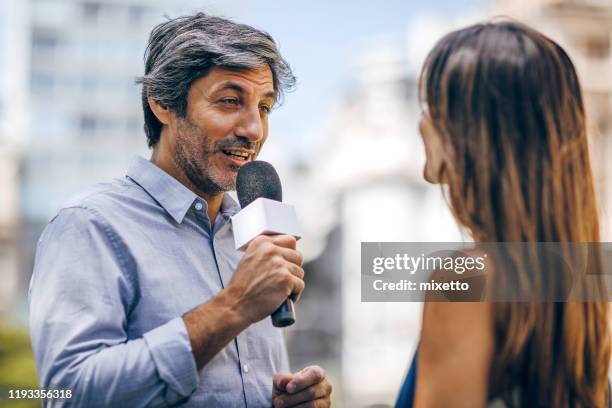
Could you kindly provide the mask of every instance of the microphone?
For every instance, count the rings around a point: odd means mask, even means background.
[[[277,201],[282,203],[282,188],[280,179],[277,172],[271,164],[267,162],[259,160],[255,160],[247,163],[240,167],[237,177],[236,184],[238,200],[242,208],[247,206],[258,198],[262,197]]]
[[[258,235],[287,234],[299,239],[301,235],[294,206],[282,203],[282,188],[279,176],[272,165],[264,161],[252,161],[242,165],[237,174],[236,185],[238,199],[242,210],[231,217],[236,249],[243,250],[247,247],[249,242]],[[295,322],[295,314],[294,305],[291,299],[287,299],[271,316],[273,325],[277,327],[285,327],[291,325]]]

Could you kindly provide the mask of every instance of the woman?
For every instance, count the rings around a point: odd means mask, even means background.
[[[537,31],[516,22],[501,21],[478,24],[450,33],[438,42],[427,58],[420,78],[421,98],[424,109],[420,127],[427,154],[424,176],[429,182],[444,184],[454,218],[477,242],[599,242],[598,213],[589,158],[584,107],[579,83],[572,62],[560,46]],[[610,357],[609,308],[605,302],[431,303],[424,304],[422,330],[418,352],[396,406],[437,407],[483,407],[487,405],[542,407],[603,407],[608,405],[608,372]],[[515,278],[537,292],[542,282],[517,269]],[[492,286],[504,284],[493,274]]]

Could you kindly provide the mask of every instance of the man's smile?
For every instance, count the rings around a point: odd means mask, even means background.
[[[254,155],[254,151],[252,150],[237,148],[225,148],[227,149],[222,149],[222,152],[226,155],[238,161],[245,162],[249,161],[252,157]]]
[[[252,150],[243,148],[224,148],[219,150],[224,156],[229,165],[232,169],[237,171],[240,167],[253,159],[256,151]]]

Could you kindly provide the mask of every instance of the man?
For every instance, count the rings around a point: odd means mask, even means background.
[[[302,259],[293,236],[257,237],[242,254],[234,249],[230,218],[240,207],[224,192],[234,189],[238,168],[256,157],[268,134],[268,114],[284,90],[296,82],[270,35],[249,27],[199,13],[167,21],[154,29],[148,43],[142,97],[148,143],[153,150],[151,160],[137,159],[124,177],[95,187],[64,205],[46,228],[39,241],[30,290],[30,323],[41,388],[71,389],[72,400],[48,402],[56,405],[124,407],[160,406],[209,407],[330,406],[331,387],[321,368],[312,365],[294,374],[277,374],[288,371],[288,360],[282,331],[272,326],[269,316],[288,296],[297,301],[304,289]]]

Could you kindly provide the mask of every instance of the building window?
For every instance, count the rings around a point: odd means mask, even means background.
[[[101,4],[97,2],[84,2],[83,5],[83,17],[84,21],[89,22],[97,22],[100,12],[101,8]]]
[[[88,114],[82,114],[80,117],[79,124],[80,130],[85,133],[92,133],[96,130],[97,124],[96,118],[94,115]]]
[[[59,42],[57,33],[47,30],[34,30],[32,37],[32,45],[35,49],[40,50],[52,50],[57,47]]]

